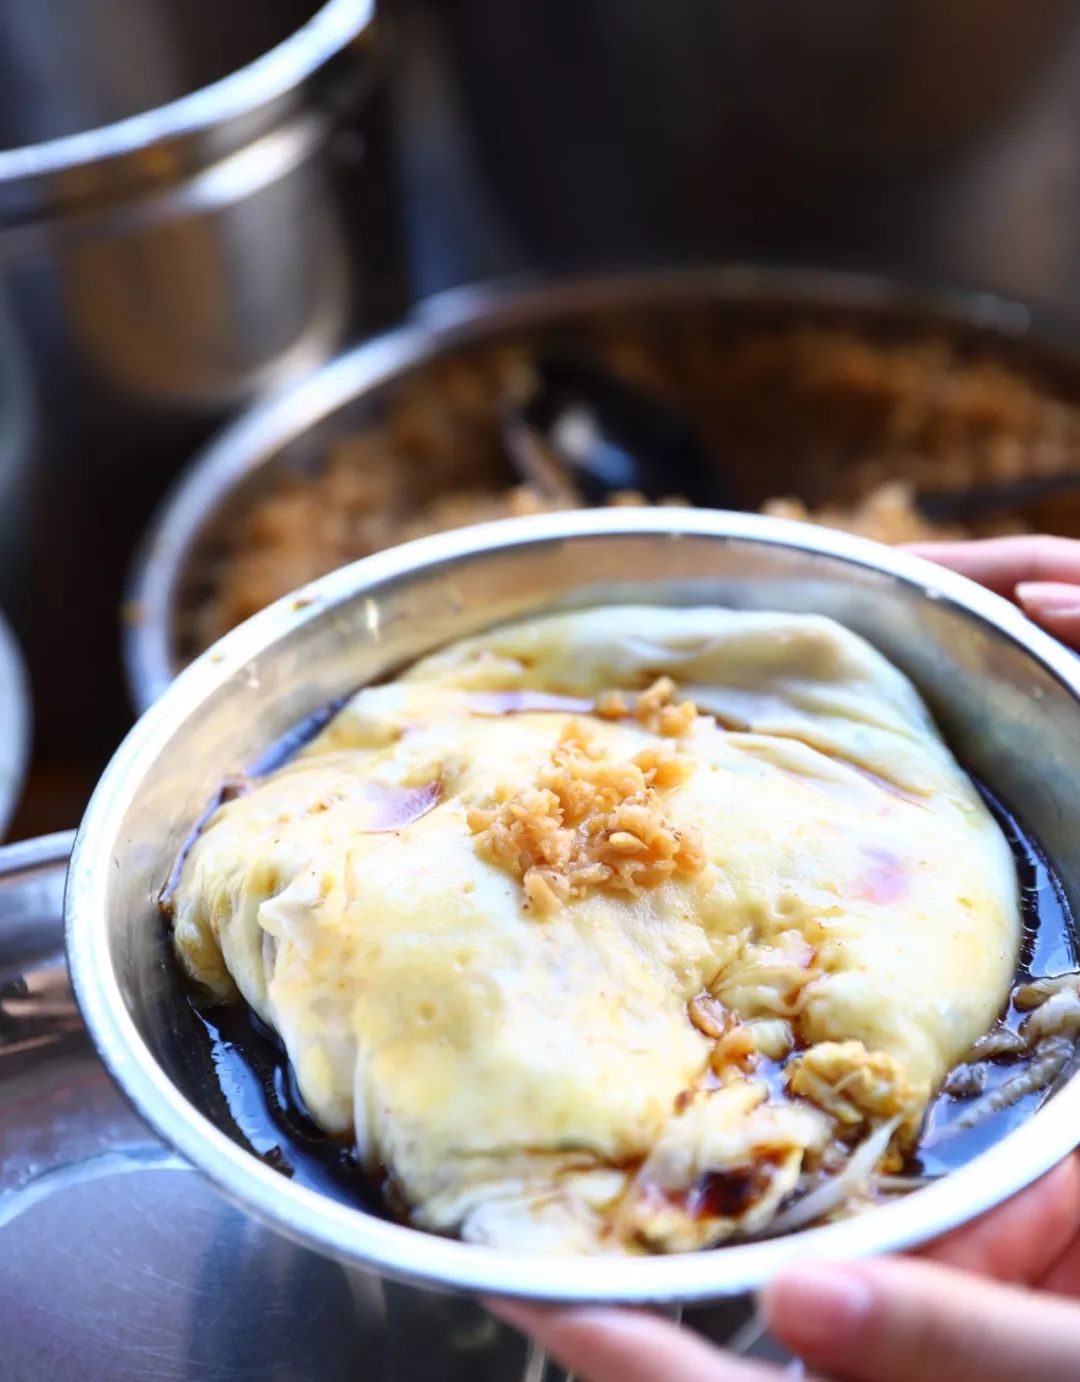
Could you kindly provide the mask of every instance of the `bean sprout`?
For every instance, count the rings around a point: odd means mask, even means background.
[[[815,1188],[775,1217],[769,1227],[770,1233],[782,1234],[801,1228],[822,1218],[860,1193],[865,1193],[870,1189],[877,1164],[887,1149],[892,1136],[901,1121],[899,1116],[880,1126],[863,1140],[851,1155],[840,1172]]]

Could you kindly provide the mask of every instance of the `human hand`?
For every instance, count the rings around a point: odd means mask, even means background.
[[[907,550],[948,567],[1015,601],[1030,618],[1075,651],[1080,651],[1080,541],[1052,536],[1019,536],[978,541],[918,544],[910,546]]]
[[[854,1382],[934,1382],[1075,1382],[1080,1374],[1080,1157],[1074,1155],[1042,1180],[991,1213],[908,1259],[883,1259],[847,1265],[805,1262],[783,1270],[761,1295],[763,1321],[775,1338],[822,1375]],[[735,1358],[691,1332],[648,1314],[607,1309],[548,1311],[495,1300],[490,1307],[504,1319],[537,1338],[558,1361],[585,1382],[776,1382],[784,1374],[772,1367]]]

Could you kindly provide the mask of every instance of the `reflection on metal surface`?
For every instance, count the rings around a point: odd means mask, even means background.
[[[294,1378],[341,1379],[378,1376],[383,1304],[376,1284],[368,1295],[353,1290],[342,1269],[271,1236],[213,1195],[192,1171],[149,1163],[110,1174],[71,1179],[1,1229],[0,1316],[5,1338],[4,1376],[10,1379],[76,1378],[90,1382],[126,1376],[186,1379]]]
[[[29,748],[30,726],[30,708],[29,689],[20,651],[13,635],[0,614],[0,840],[2,838],[19,796]],[[3,498],[2,487],[4,476],[0,472],[0,504]]]
[[[523,1345],[474,1305],[383,1285],[373,1276],[354,1274],[272,1233],[221,1199],[194,1171],[156,1140],[123,1099],[97,1059],[77,1013],[62,963],[49,959],[0,989],[0,1328],[5,1382],[35,1382],[68,1377],[94,1382],[129,1376],[169,1379],[350,1379],[450,1379],[514,1377]],[[43,950],[54,950],[55,928],[43,937]]]
[[[59,956],[63,946],[62,906],[67,867],[75,834],[70,831],[26,841],[0,848],[0,985],[23,974],[29,966],[42,964]]]
[[[10,1061],[18,1052],[24,1055],[41,1047],[52,1046],[68,1033],[81,1030],[81,1021],[67,982],[66,970],[61,966],[34,971],[27,976],[19,976],[0,986],[0,1053]]]
[[[231,1206],[155,1138],[130,1109],[99,1063],[77,1016],[62,965],[32,969],[0,995],[0,1332],[5,1382],[51,1382],[56,1379],[103,1382],[126,1376],[190,1382],[253,1382],[270,1377],[288,1382],[514,1382],[532,1357],[519,1337],[469,1300],[426,1293],[346,1270],[268,1230]],[[697,1324],[723,1338],[731,1316],[701,1316]]]

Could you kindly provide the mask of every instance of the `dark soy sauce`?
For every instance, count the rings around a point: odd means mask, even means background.
[[[215,1075],[241,1143],[270,1166],[311,1189],[385,1217],[393,1217],[384,1190],[384,1178],[364,1171],[359,1164],[351,1143],[333,1138],[318,1128],[305,1109],[280,1041],[242,1002],[210,1006],[191,1000]]]
[[[1040,848],[1017,819],[981,784],[976,784],[1011,847],[1019,881],[1023,936],[1016,983],[1072,971],[1077,967],[1076,933],[1069,905]],[[987,1063],[988,1077],[983,1093],[968,1098],[942,1092],[931,1105],[918,1151],[905,1169],[907,1174],[941,1175],[966,1163],[1030,1117],[1052,1092],[1047,1089],[1034,1091],[1008,1107],[986,1117],[973,1127],[954,1133],[950,1130],[976,1100],[985,1098],[1024,1070],[1027,1058],[1001,1058]],[[1009,1003],[1001,1016],[1001,1023],[1007,1030],[1016,1031],[1026,1015]]]
[[[159,904],[166,917],[171,915],[172,899],[180,878],[186,858],[199,835],[220,806],[246,791],[250,781],[269,774],[284,765],[319,734],[351,698],[345,695],[322,707],[293,726],[269,747],[240,774],[225,781],[199,817],[178,853],[159,896]]]
[[[253,778],[267,775],[283,766],[318,735],[344,707],[355,693],[347,693],[312,713],[294,725],[272,744],[248,767],[247,776]]]
[[[276,1169],[311,1189],[385,1217],[404,1217],[392,1207],[393,1197],[385,1176],[368,1174],[359,1164],[350,1144],[329,1137],[315,1125],[302,1104],[280,1041],[241,1003],[209,1006],[194,996],[190,999],[204,1046],[232,1118],[236,1140]],[[1071,971],[1078,964],[1075,937],[1069,905],[1040,848],[1015,816],[980,785],[980,791],[1012,848],[1019,882],[1024,935],[1016,982]],[[951,1134],[951,1126],[969,1109],[972,1100],[942,1092],[931,1105],[917,1155],[905,1166],[905,1174],[937,1176],[963,1165],[1028,1118],[1050,1093],[1042,1089],[989,1116],[970,1129]],[[283,764],[326,725],[343,700],[302,722],[251,766],[250,777],[266,773]],[[983,1097],[1023,1071],[1024,1061],[1016,1058],[992,1061]],[[1015,1031],[1025,1016],[1010,1005],[1000,1018],[1005,1026]],[[778,1089],[782,1072],[773,1069],[770,1086]],[[512,713],[521,706],[502,706],[501,713]],[[183,855],[171,875],[175,880]]]

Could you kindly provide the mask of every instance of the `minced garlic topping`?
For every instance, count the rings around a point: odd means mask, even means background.
[[[650,748],[625,761],[614,760],[592,741],[588,725],[577,718],[567,728],[539,773],[536,786],[515,792],[499,789],[495,809],[472,808],[468,813],[468,826],[477,836],[477,850],[485,857],[512,873],[523,885],[526,909],[547,917],[591,888],[606,888],[638,894],[676,876],[690,877],[704,870],[706,858],[698,830],[676,828],[664,812],[661,793],[683,782],[692,768],[688,760],[662,748]]]
[[[596,703],[597,714],[606,719],[636,718],[649,732],[673,738],[680,737],[689,731],[698,715],[697,706],[690,700],[675,702],[676,685],[670,677],[661,676],[637,697],[632,708],[620,691],[609,691],[601,694]]]

